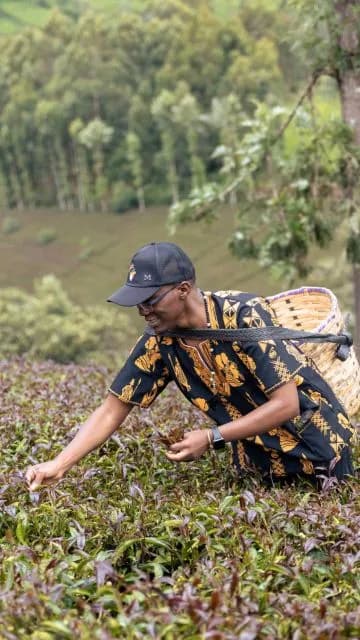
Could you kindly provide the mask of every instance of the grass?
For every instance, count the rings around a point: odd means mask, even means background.
[[[92,9],[103,12],[132,12],[141,10],[146,3],[146,0],[89,0],[85,1],[77,0],[71,3],[67,0],[58,0],[48,1],[46,6],[42,3],[34,0],[30,3],[23,0],[6,0],[1,3],[0,16],[0,34],[10,34],[20,30],[27,26],[35,26],[40,28],[45,25],[54,6],[65,12],[70,11],[80,13],[88,9]],[[216,13],[225,19],[234,14],[238,8],[238,0],[213,0],[212,5]]]
[[[109,640],[120,637],[126,640],[202,640],[206,638],[220,640],[329,640],[360,637],[359,545],[360,528],[358,479],[319,495],[308,486],[266,489],[255,476],[238,481],[230,468],[227,454],[208,454],[196,462],[176,465],[168,463],[156,430],[166,434],[171,427],[199,428],[205,425],[204,417],[169,387],[149,410],[134,410],[119,434],[81,463],[56,487],[29,494],[22,479],[26,465],[50,458],[64,446],[86,415],[98,405],[114,372],[88,367],[64,366],[19,360],[0,363],[0,389],[3,400],[0,410],[1,477],[0,552],[0,587],[7,597],[0,600],[0,637],[9,640]]]
[[[167,209],[153,208],[142,214],[133,211],[122,215],[46,212],[36,211],[13,214],[21,221],[21,228],[17,233],[0,236],[0,287],[15,286],[31,291],[34,278],[46,273],[53,273],[59,277],[73,300],[83,304],[103,304],[107,297],[122,284],[125,278],[130,258],[137,248],[150,241],[172,241],[181,245],[189,254],[196,264],[199,284],[205,289],[237,288],[262,293],[271,293],[277,291],[279,285],[271,281],[270,277],[254,263],[243,264],[230,254],[227,248],[227,242],[234,225],[233,212],[225,209],[212,226],[199,224],[182,228],[175,237],[170,237],[166,229]],[[57,240],[48,246],[39,246],[37,239],[40,230],[48,227],[53,228]],[[83,260],[84,246],[92,249],[88,258]],[[133,319],[135,314],[130,312]]]
[[[19,29],[28,26],[34,26],[43,27],[49,16],[50,10],[41,6],[36,3],[31,4],[14,0],[2,2],[1,10],[8,22],[10,22]],[[0,31],[3,31],[3,26],[1,14],[0,15]]]

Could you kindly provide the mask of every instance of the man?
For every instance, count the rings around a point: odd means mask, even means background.
[[[203,292],[196,287],[194,265],[180,247],[171,243],[151,243],[143,247],[133,256],[126,284],[110,297],[108,301],[124,306],[136,306],[150,329],[143,334],[110,387],[108,396],[87,420],[67,447],[53,460],[32,466],[26,471],[26,479],[31,490],[60,479],[78,461],[105,441],[123,422],[134,405],[148,408],[170,381],[174,381],[186,398],[210,417],[217,426],[204,430],[194,430],[186,433],[182,440],[170,446],[166,454],[169,460],[176,462],[195,460],[211,448],[219,449],[231,442],[234,463],[240,473],[250,473],[255,467],[268,480],[302,476],[314,480],[322,476],[334,476],[340,480],[353,473],[349,443],[352,433],[350,422],[334,393],[297,347],[285,341],[270,341],[254,343],[224,342],[216,340],[185,339],[161,334],[187,329],[259,327],[276,324],[272,310],[263,298],[247,293],[227,291],[213,293]]]

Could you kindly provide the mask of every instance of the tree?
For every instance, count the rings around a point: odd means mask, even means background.
[[[145,211],[145,202],[144,195],[143,176],[141,147],[141,143],[139,138],[135,132],[129,131],[127,135],[127,144],[128,156],[133,178],[133,180],[136,190],[139,207],[140,211]]]
[[[15,35],[1,37],[0,42],[0,169],[3,176],[2,199],[9,207],[55,206],[63,210],[78,207],[82,209],[107,208],[110,202],[116,207],[114,187],[134,182],[134,166],[130,170],[126,134],[130,131],[138,137],[141,150],[141,178],[147,201],[153,204],[168,202],[170,190],[175,201],[190,182],[201,187],[206,171],[210,174],[219,160],[210,158],[211,151],[224,132],[204,123],[198,116],[209,112],[213,98],[223,101],[231,91],[242,110],[253,113],[252,97],[263,98],[275,89],[285,91],[283,62],[287,58],[278,36],[285,30],[288,10],[278,11],[279,0],[244,0],[233,18],[220,17],[214,9],[212,0],[148,0],[137,13],[130,2],[126,11],[111,13],[86,9],[66,15],[55,9],[42,29],[29,27]],[[98,119],[114,130],[108,144],[91,148],[81,143],[80,132],[90,123]],[[298,79],[301,64],[295,67]],[[294,55],[290,66],[292,75]],[[151,108],[158,108],[156,115]]]
[[[91,189],[91,178],[89,174],[88,164],[85,150],[83,145],[80,143],[79,136],[84,127],[84,123],[79,117],[70,122],[69,129],[69,133],[73,142],[73,152],[75,169],[74,174],[74,178],[76,186],[77,201],[77,205],[81,212],[82,211],[93,210],[94,200]]]
[[[292,112],[257,102],[254,118],[241,119],[242,142],[234,152],[229,147],[217,149],[217,155],[222,161],[222,180],[205,185],[201,194],[191,194],[187,200],[174,206],[170,215],[171,224],[208,217],[234,193],[241,194],[239,209],[239,227],[231,242],[231,249],[241,257],[255,257],[282,277],[292,280],[296,274],[303,276],[310,270],[309,251],[313,245],[322,246],[335,236],[342,219],[347,216],[349,231],[346,243],[348,259],[353,266],[356,328],[355,343],[360,346],[360,214],[358,185],[360,161],[360,42],[359,30],[360,20],[359,4],[354,0],[324,0],[315,4],[309,0],[292,0],[305,27],[301,35],[301,47],[311,49],[310,81]],[[335,79],[340,93],[343,119],[319,124],[314,117],[312,96],[319,79],[326,75]],[[286,136],[291,129],[297,142],[290,150]],[[239,168],[234,179],[232,172],[237,161]],[[305,100],[309,100],[309,109],[304,109]]]
[[[99,118],[96,118],[91,121],[79,132],[78,136],[80,143],[90,150],[92,153],[94,173],[95,173],[95,196],[100,205],[102,211],[108,210],[109,204],[109,187],[105,171],[104,147],[110,142],[113,135],[113,128],[109,126]]]
[[[167,167],[167,179],[171,190],[173,204],[177,203],[179,199],[179,179],[176,164],[176,137],[174,131],[173,108],[176,103],[176,97],[174,93],[164,89],[156,98],[153,103],[151,108],[152,114],[158,125],[160,132],[162,147],[162,152],[165,166]]]
[[[335,71],[341,98],[343,121],[348,124],[353,133],[353,142],[356,148],[349,158],[346,168],[346,193],[349,204],[353,234],[349,235],[347,243],[347,254],[353,268],[356,328],[356,345],[360,346],[360,207],[358,190],[356,194],[357,180],[359,176],[360,150],[360,33],[359,25],[360,21],[360,10],[359,3],[354,0],[342,0],[335,3],[336,12],[339,28],[335,35],[337,39],[339,49]]]
[[[223,167],[223,170],[231,174],[235,177],[239,169],[239,164],[238,159],[235,153],[239,146],[240,142],[240,136],[241,120],[243,113],[239,98],[235,94],[231,93],[223,98],[213,98],[211,105],[211,112],[201,115],[200,119],[210,127],[214,128],[218,132],[220,145],[212,155],[213,159],[226,156],[230,159],[231,166]],[[231,204],[235,204],[237,200],[237,195],[234,190],[231,194]]]
[[[200,112],[197,100],[187,89],[186,85],[184,85],[185,93],[172,107],[173,118],[174,122],[181,126],[184,130],[190,159],[190,167],[192,184],[192,188],[195,189],[201,188],[205,180],[205,166],[199,154],[199,138]]]

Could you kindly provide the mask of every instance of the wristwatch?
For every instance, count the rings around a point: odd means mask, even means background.
[[[212,426],[211,429],[213,435],[212,444],[213,448],[216,450],[225,448],[226,443],[219,430],[217,426]]]

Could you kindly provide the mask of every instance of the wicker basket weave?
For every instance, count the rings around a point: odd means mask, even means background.
[[[317,287],[302,287],[302,288],[286,291],[267,298],[277,317],[282,326],[293,329],[337,334],[344,330],[344,319],[340,311],[337,299],[331,291],[325,288]],[[301,347],[302,351],[311,358],[324,378],[332,388],[349,415],[352,416],[358,412],[360,407],[360,367],[353,346],[346,361],[342,361],[336,357],[336,351],[337,345],[332,343],[302,343]]]

